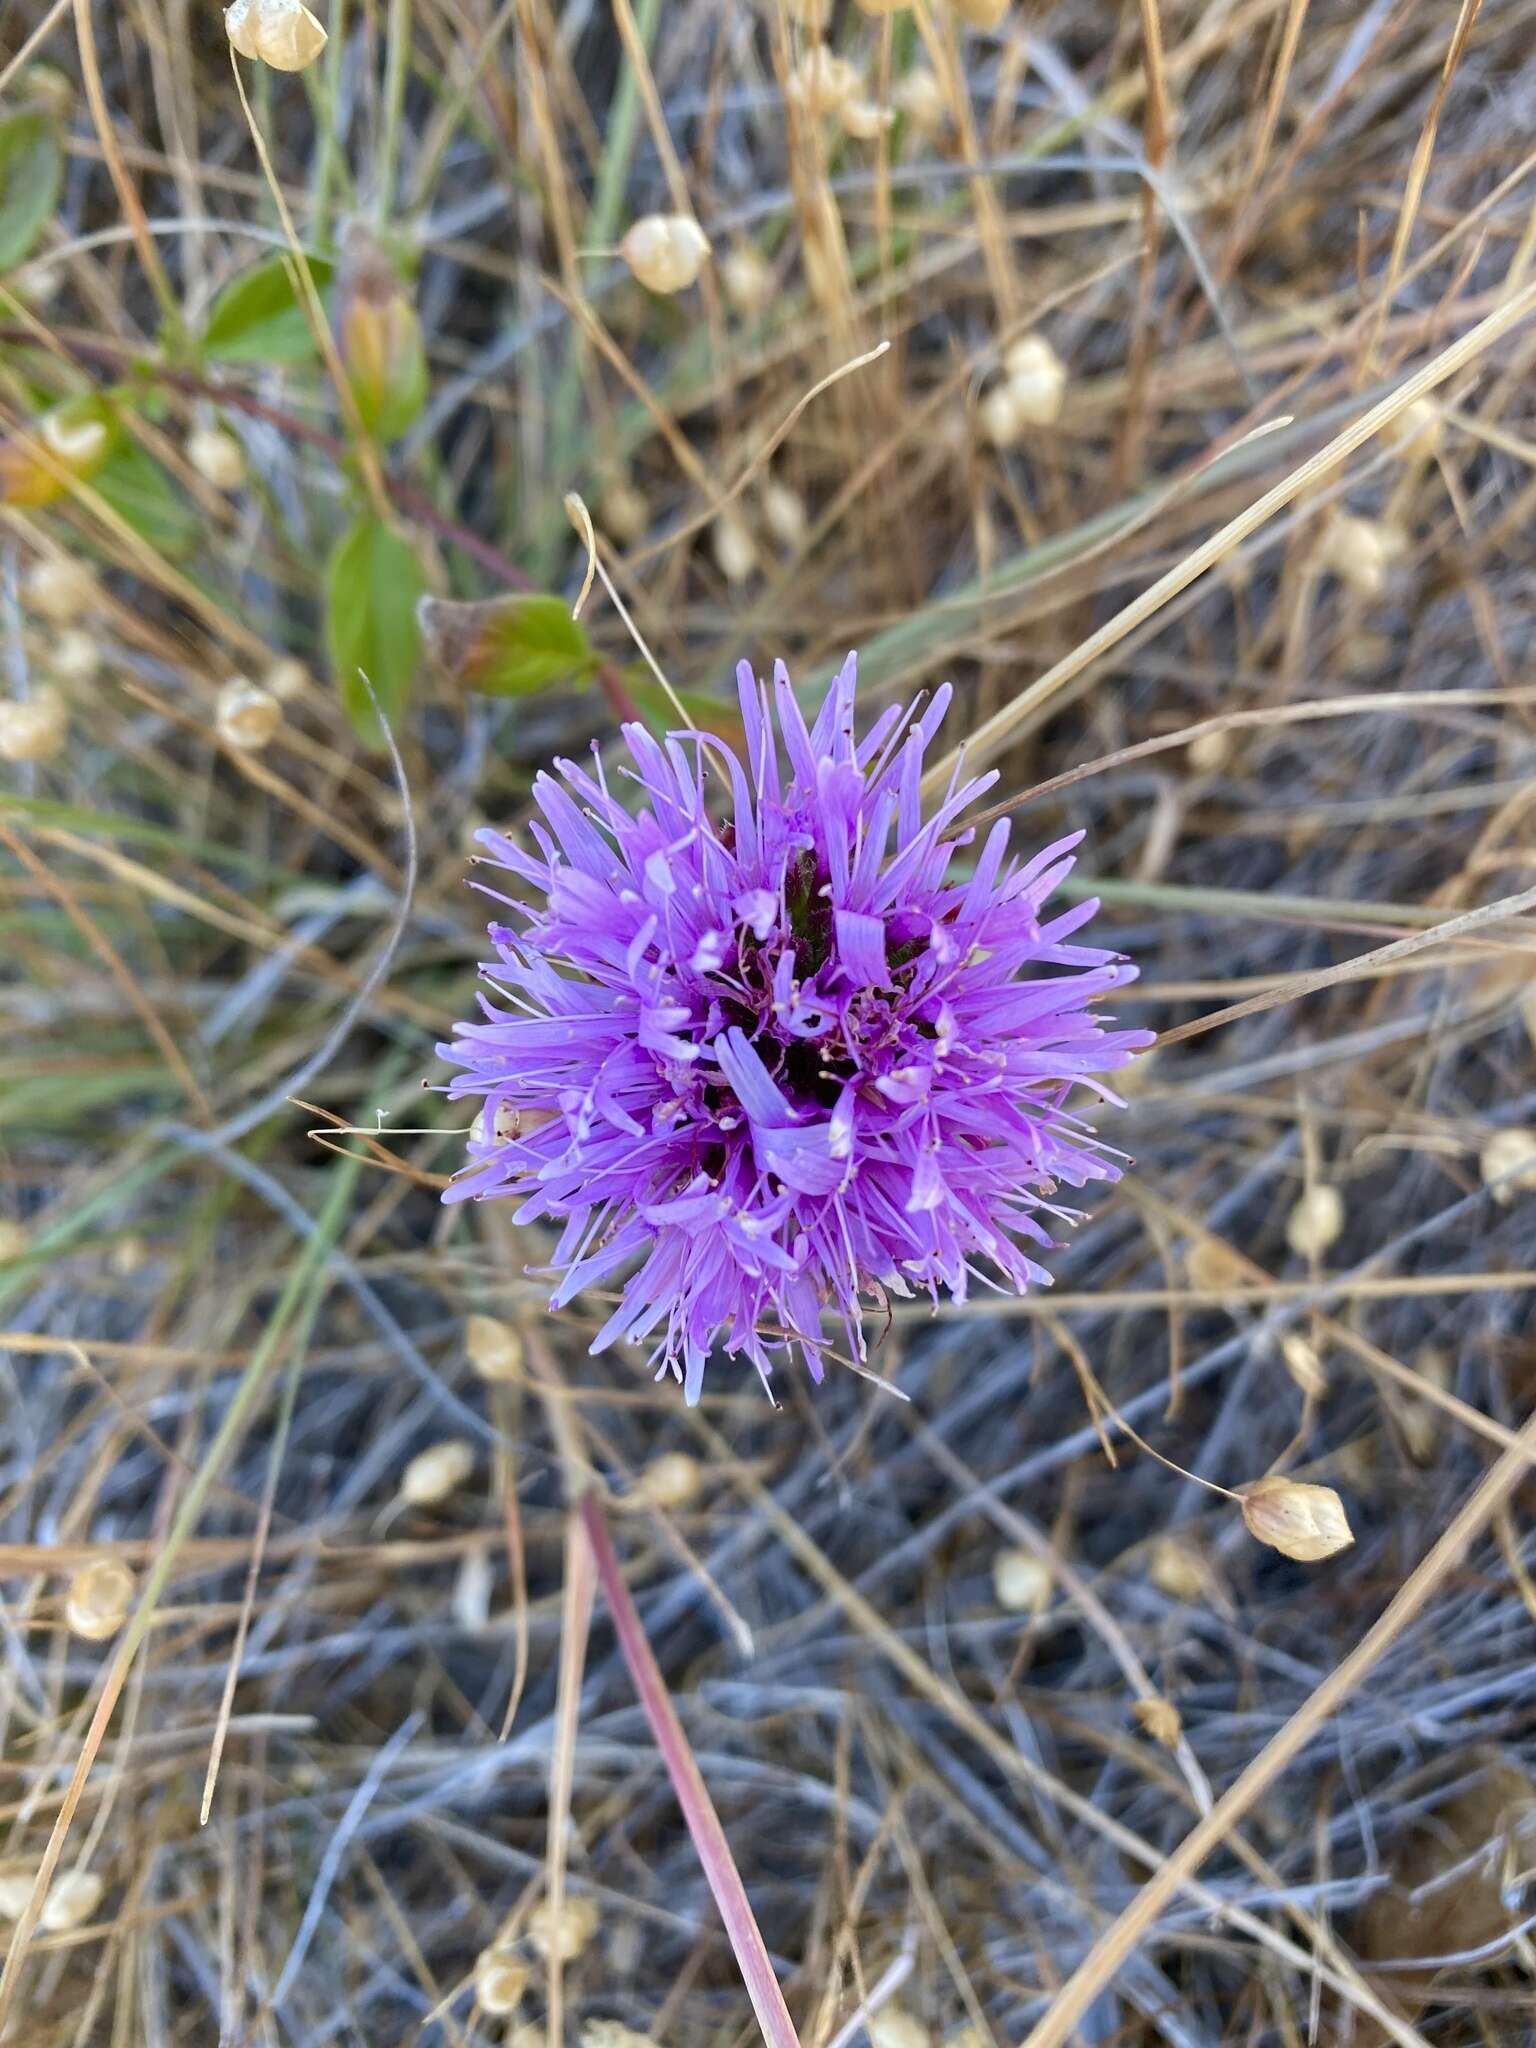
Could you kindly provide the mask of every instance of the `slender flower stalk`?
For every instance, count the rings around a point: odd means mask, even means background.
[[[1008,821],[996,822],[961,873],[955,856],[974,839],[959,820],[996,776],[955,777],[926,819],[918,799],[924,756],[951,698],[947,685],[910,712],[893,706],[855,738],[855,659],[850,655],[808,728],[780,664],[770,694],[744,663],[738,673],[745,759],[708,735],[624,729],[632,763],[623,792],[569,761],[537,779],[533,852],[494,830],[479,835],[492,860],[526,885],[530,901],[488,890],[514,921],[493,923],[480,1021],[462,1024],[442,1055],[461,1068],[448,1093],[484,1098],[470,1163],[445,1200],[518,1198],[518,1222],[557,1221],[552,1307],[625,1272],[619,1304],[593,1343],[646,1342],[654,1370],[679,1376],[691,1404],[717,1346],[747,1358],[767,1382],[775,1356],[797,1347],[815,1380],[825,1372],[828,1316],[855,1360],[865,1358],[861,1308],[920,1293],[963,1300],[973,1279],[1022,1291],[1051,1277],[1034,1255],[1077,1218],[1061,1191],[1117,1178],[1118,1166],[1082,1115],[1150,1034],[1110,1030],[1090,1006],[1136,974],[1118,955],[1078,942],[1096,902],[1046,914],[1080,834],[1010,860]]]
[[[772,2048],[799,2048],[798,2037],[723,1828],[646,1637],[613,1546],[611,1534],[596,1495],[588,1491],[579,1502],[581,1522],[613,1618],[622,1653],[671,1780],[705,1874],[723,1920],[765,2042]]]

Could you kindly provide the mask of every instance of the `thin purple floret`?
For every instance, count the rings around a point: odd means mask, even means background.
[[[959,779],[926,819],[918,802],[924,755],[951,699],[947,685],[923,709],[885,711],[860,743],[854,736],[855,660],[850,655],[808,730],[781,663],[770,694],[745,663],[738,671],[746,760],[709,735],[625,728],[633,809],[611,794],[599,760],[591,773],[565,760],[535,782],[534,853],[491,830],[479,835],[492,860],[525,883],[529,901],[493,893],[516,923],[492,923],[481,1015],[439,1051],[461,1070],[447,1092],[485,1098],[470,1163],[444,1200],[518,1198],[517,1221],[558,1223],[553,1308],[604,1282],[622,1289],[593,1351],[622,1338],[650,1346],[653,1369],[679,1377],[692,1404],[715,1349],[747,1357],[767,1382],[775,1356],[797,1348],[819,1381],[837,1329],[848,1357],[865,1359],[861,1308],[919,1292],[964,1300],[972,1278],[1024,1291],[1051,1278],[1030,1252],[1054,1244],[1041,1218],[1074,1221],[1057,1191],[1118,1178],[1119,1166],[1080,1114],[1085,1099],[1119,1100],[1101,1080],[1150,1042],[1149,1033],[1109,1030],[1090,1005],[1136,976],[1122,956],[1077,942],[1098,906],[1090,900],[1043,919],[1044,902],[1073,866],[1074,834],[1021,863],[1007,859],[1008,822],[991,826],[967,875],[949,878],[957,851],[975,838],[954,821],[996,778]]]

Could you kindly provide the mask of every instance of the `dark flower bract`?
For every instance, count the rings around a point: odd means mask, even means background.
[[[1007,859],[1008,822],[992,824],[966,873],[951,873],[974,836],[955,822],[995,777],[959,778],[926,819],[918,796],[924,756],[950,701],[947,685],[923,708],[886,710],[860,742],[854,735],[855,661],[849,657],[808,730],[781,664],[770,694],[744,663],[738,673],[746,760],[708,735],[626,729],[628,788],[565,761],[536,781],[535,854],[490,830],[479,835],[492,860],[521,878],[529,901],[498,895],[517,924],[493,923],[482,1020],[462,1025],[442,1055],[461,1069],[448,1092],[486,1099],[466,1171],[445,1199],[519,1198],[518,1221],[558,1220],[556,1309],[585,1287],[612,1279],[623,1291],[592,1349],[622,1338],[652,1344],[654,1368],[679,1374],[691,1403],[714,1347],[747,1356],[766,1379],[774,1352],[796,1344],[819,1380],[831,1310],[855,1359],[864,1357],[860,1303],[943,1289],[962,1300],[972,1276],[1023,1289],[1050,1279],[1029,1251],[1053,1243],[1041,1218],[1071,1221],[1056,1192],[1118,1175],[1073,1098],[1117,1100],[1096,1077],[1124,1065],[1148,1034],[1108,1031],[1089,1005],[1136,973],[1120,956],[1075,942],[1097,907],[1089,900],[1045,918],[1044,903],[1072,866],[1074,835],[1021,862]]]

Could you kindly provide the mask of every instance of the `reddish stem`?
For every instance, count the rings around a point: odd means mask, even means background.
[[[665,1764],[713,1896],[720,1911],[765,2042],[772,2048],[799,2048],[799,2040],[725,1834],[683,1728],[675,1712],[624,1577],[599,1500],[590,1491],[580,1501],[581,1518],[629,1672]]]

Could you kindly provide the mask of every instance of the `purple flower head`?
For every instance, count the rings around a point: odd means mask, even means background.
[[[536,781],[535,856],[492,830],[479,835],[493,860],[526,883],[530,902],[498,895],[518,924],[493,923],[482,1021],[463,1024],[442,1056],[461,1068],[448,1093],[486,1098],[469,1170],[444,1199],[519,1198],[518,1221],[558,1220],[553,1308],[628,1269],[617,1307],[591,1348],[622,1338],[651,1343],[653,1366],[678,1374],[692,1403],[714,1346],[748,1357],[767,1381],[772,1354],[796,1344],[819,1381],[830,1309],[854,1357],[864,1357],[859,1304],[941,1288],[963,1300],[972,1275],[1023,1289],[1050,1279],[1026,1248],[1052,1245],[1040,1217],[1073,1218],[1054,1195],[1119,1173],[1072,1100],[1117,1099],[1095,1076],[1122,1066],[1150,1035],[1107,1031],[1089,1004],[1135,977],[1119,956],[1074,941],[1097,907],[1091,900],[1044,918],[1044,902],[1071,868],[1075,834],[1023,862],[1007,859],[1008,822],[993,824],[966,875],[950,872],[974,836],[954,821],[995,778],[959,779],[925,820],[918,799],[924,756],[951,698],[947,685],[921,710],[888,709],[860,742],[854,735],[855,660],[850,656],[808,730],[781,663],[770,695],[745,663],[737,670],[747,759],[698,732],[657,739],[630,725],[625,791],[565,760]]]

